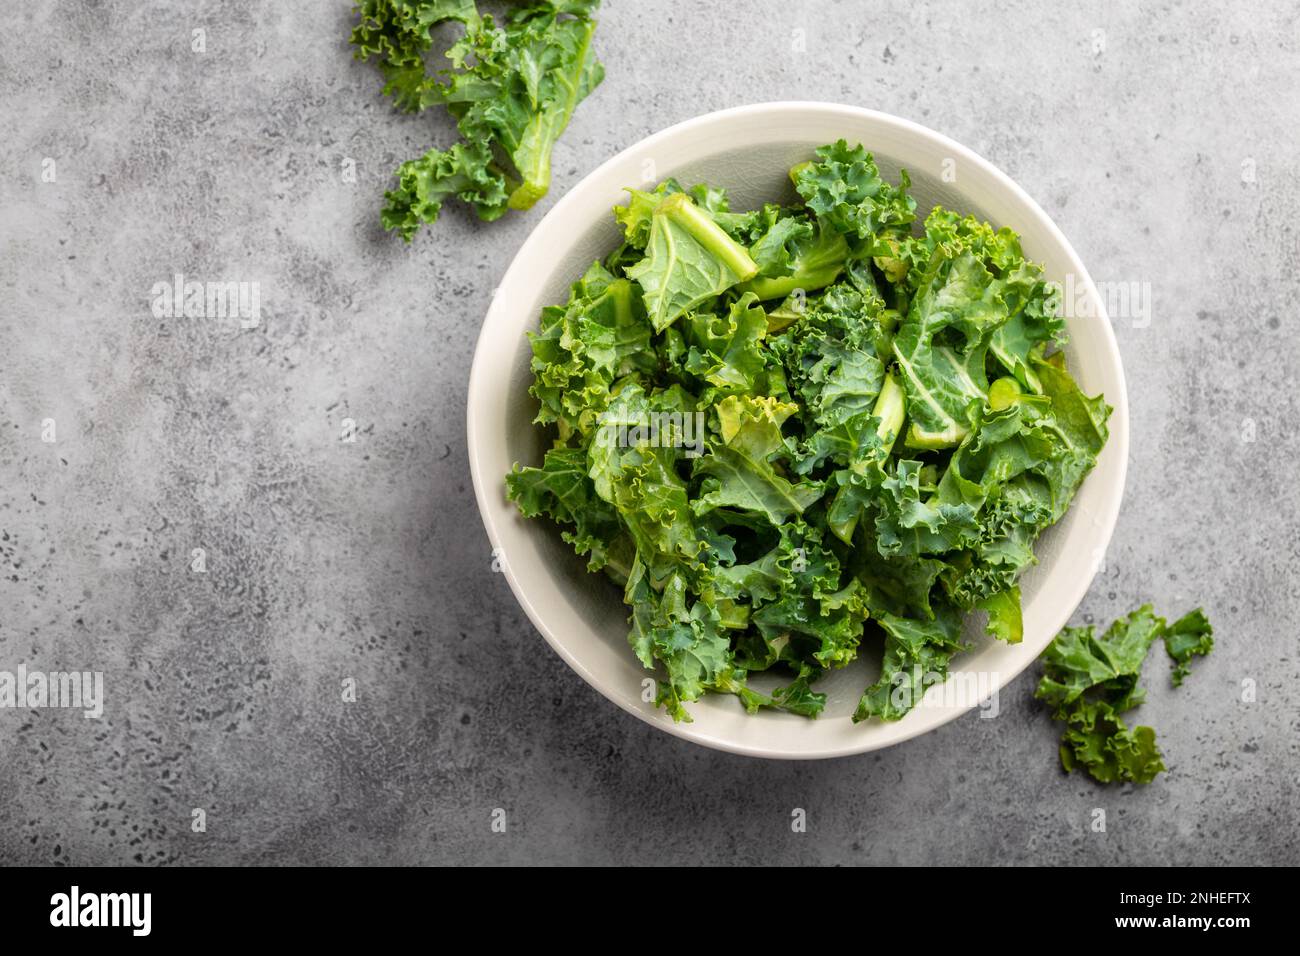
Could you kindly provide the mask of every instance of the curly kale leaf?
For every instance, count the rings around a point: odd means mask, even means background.
[[[454,67],[440,72],[445,81],[435,87],[438,98],[457,119],[458,128],[468,141],[489,141],[509,159],[508,175],[512,188],[507,205],[513,209],[528,209],[547,193],[550,183],[552,149],[569,122],[574,109],[603,79],[603,68],[596,60],[591,41],[597,24],[589,18],[596,4],[534,3],[511,12],[504,28],[498,28],[486,17],[478,31],[471,31],[447,53]]]
[[[630,375],[652,373],[659,365],[650,345],[652,331],[636,288],[627,278],[617,278],[595,263],[582,278],[573,285],[567,305],[544,308],[538,332],[529,334],[534,378],[530,391],[540,402],[537,423],[554,423],[565,441],[573,435],[589,436],[594,433],[600,414],[608,403],[615,381]]]
[[[696,203],[687,192],[670,192],[659,195],[632,190],[629,204],[619,216],[630,236],[638,236],[648,220],[644,258],[626,270],[627,275],[641,286],[650,318],[656,332],[661,332],[688,311],[702,305],[756,274],[758,268],[746,249],[729,236],[715,221],[708,209]]]
[[[885,633],[885,649],[881,675],[877,681],[864,692],[853,716],[855,723],[875,716],[892,721],[900,719],[918,704],[929,687],[946,681],[950,659],[960,648],[960,618],[952,609],[943,607],[931,620],[901,617],[882,611],[872,617]]]
[[[406,162],[397,170],[398,188],[384,194],[388,204],[381,210],[381,223],[385,229],[396,232],[409,242],[422,224],[435,222],[445,200],[452,196],[472,206],[481,219],[492,222],[507,210],[508,190],[506,178],[494,161],[486,144],[461,142],[446,150],[432,149],[419,159]]]
[[[973,414],[987,401],[988,384],[985,369],[988,334],[1007,318],[992,275],[979,259],[967,253],[951,259],[945,252],[937,252],[930,262],[917,295],[894,340],[893,349],[908,399],[907,408],[912,425],[906,441],[914,447],[930,449],[955,446],[971,431]]]
[[[758,267],[758,273],[741,287],[744,291],[751,291],[762,301],[786,298],[797,291],[804,295],[824,288],[836,281],[846,267],[850,250],[844,236],[821,221],[815,225],[802,218],[788,215],[777,219],[748,249]]]
[[[795,167],[791,174],[795,187],[809,209],[832,225],[838,232],[864,239],[878,238],[887,235],[904,235],[915,218],[915,201],[908,193],[910,181],[905,171],[900,173],[900,186],[893,187],[882,178],[872,156],[861,144],[850,147],[843,139],[817,149],[814,160]]]
[[[715,407],[721,426],[721,440],[712,442],[708,454],[696,460],[695,475],[705,477],[692,508],[700,514],[722,507],[738,508],[762,515],[775,525],[802,514],[823,495],[820,483],[805,481],[793,483],[779,473],[772,459],[787,452],[781,431],[782,424],[795,409],[774,399],[728,396]]]
[[[725,316],[713,313],[691,313],[684,319],[684,340],[688,347],[684,368],[689,374],[720,389],[747,394],[765,391],[767,362],[761,345],[767,331],[767,314],[756,302],[753,294],[747,294],[730,305]]]
[[[409,241],[422,224],[435,222],[445,198],[454,196],[472,205],[482,220],[494,220],[510,209],[528,209],[547,193],[550,184],[552,151],[578,104],[601,82],[604,74],[591,46],[598,0],[536,0],[513,8],[500,26],[490,15],[480,15],[473,0],[363,0],[355,7],[360,19],[351,36],[359,59],[376,61],[385,79],[384,90],[402,110],[415,111],[442,104],[455,119],[463,140],[446,150],[434,149],[398,168],[398,187],[387,193],[382,223]],[[463,26],[464,34],[444,53],[449,66],[430,72],[427,61],[433,47],[435,27],[453,21]]]
[[[1171,677],[1173,686],[1178,687],[1190,673],[1189,661],[1194,656],[1207,656],[1214,647],[1213,630],[1202,609],[1198,608],[1190,612],[1164,630],[1163,637],[1167,653],[1175,664]]]
[[[424,108],[435,81],[426,71],[425,58],[433,46],[432,31],[445,22],[456,21],[475,31],[482,23],[474,0],[360,0],[353,9],[359,18],[350,36],[358,60],[376,62],[385,80],[383,92],[394,99],[399,109],[414,112]]]
[[[1203,612],[1198,608],[1170,626],[1147,604],[1113,623],[1102,636],[1097,636],[1092,627],[1064,628],[1043,654],[1044,672],[1035,696],[1048,704],[1054,717],[1066,724],[1060,747],[1061,764],[1068,773],[1080,767],[1101,783],[1123,782],[1150,783],[1165,767],[1151,727],[1128,727],[1121,715],[1143,703],[1145,695],[1139,684],[1141,668],[1153,643],[1162,639],[1175,662],[1174,685],[1180,685],[1190,655],[1208,653],[1212,646],[1211,628]]]
[[[588,471],[586,455],[577,449],[553,448],[546,453],[542,466],[517,468],[507,476],[508,495],[526,517],[546,515],[562,525],[571,526],[563,532],[563,537],[578,553],[589,556],[588,568],[594,572],[612,564],[626,573],[628,542],[614,509],[598,497]]]

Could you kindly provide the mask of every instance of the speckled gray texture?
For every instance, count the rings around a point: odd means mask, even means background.
[[[445,121],[394,115],[372,69],[349,58],[347,4],[319,2],[37,2],[10,11],[0,48],[0,668],[102,669],[108,702],[99,722],[62,710],[0,710],[0,862],[51,863],[1300,863],[1300,678],[1297,301],[1300,297],[1300,19],[1284,4],[1045,4],[609,1],[597,36],[608,79],[580,109],[556,153],[553,193],[532,213],[483,226],[457,208],[407,248],[376,227],[381,194],[396,163],[449,136]],[[1108,564],[1075,618],[1104,621],[1148,599],[1171,615],[1202,602],[1219,628],[1220,646],[1178,693],[1168,689],[1164,659],[1151,656],[1144,718],[1158,727],[1171,772],[1147,789],[1102,789],[1058,770],[1054,729],[1023,676],[1003,696],[1001,718],[964,717],[917,741],[862,757],[791,766],[715,753],[662,734],[605,702],[545,647],[494,572],[470,487],[463,433],[467,368],[492,288],[539,215],[596,164],[650,132],[701,112],[748,102],[804,98],[856,103],[910,117],[966,143],[1015,177],[1056,218],[1098,280],[1150,282],[1151,324],[1116,321],[1130,387],[1133,443],[1127,495]],[[174,275],[260,283],[262,324],[249,331],[232,319],[155,319],[150,289]],[[791,832],[792,809],[807,810],[807,833]],[[1106,833],[1091,831],[1094,807],[1107,809]],[[493,808],[506,810],[507,832],[491,832]],[[206,833],[191,831],[193,809],[207,811]],[[356,680],[357,702],[341,701],[343,679]],[[205,549],[206,573],[191,570],[194,548]]]

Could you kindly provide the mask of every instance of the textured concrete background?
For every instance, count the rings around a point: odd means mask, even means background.
[[[1034,3],[608,2],[597,37],[609,78],[578,111],[556,154],[553,193],[533,212],[484,227],[457,208],[408,248],[377,228],[377,211],[394,165],[449,137],[437,118],[395,116],[371,67],[351,61],[345,3],[36,1],[11,11],[0,48],[0,667],[104,670],[108,705],[99,722],[62,710],[0,710],[0,861],[12,863],[782,863],[1300,863],[1300,616],[1296,318],[1300,255],[1300,20],[1284,4],[1112,3],[1086,11]],[[1146,789],[1104,789],[1058,770],[1054,729],[1023,676],[1003,697],[1000,719],[966,718],[889,751],[808,766],[721,755],[668,737],[607,704],[547,649],[494,573],[468,480],[463,424],[467,368],[491,289],[542,212],[597,163],[650,132],[708,109],[793,97],[857,103],[916,119],[964,142],[1013,175],[1058,221],[1098,280],[1150,283],[1151,323],[1116,322],[1131,389],[1133,445],[1128,493],[1108,564],[1075,619],[1105,621],[1148,599],[1169,615],[1203,602],[1219,630],[1220,647],[1175,695],[1162,655],[1152,654],[1143,720],[1157,726],[1171,772]],[[262,325],[243,331],[234,319],[155,319],[149,290],[174,275],[260,282]],[[791,809],[807,810],[807,833],[791,833]],[[507,811],[507,833],[490,831],[494,807]],[[1094,807],[1107,809],[1106,833],[1090,830]],[[355,678],[357,702],[341,701],[340,681]],[[206,810],[207,832],[191,832],[192,809]],[[357,422],[357,441],[340,441],[345,418]],[[206,573],[190,570],[194,548],[204,549]]]

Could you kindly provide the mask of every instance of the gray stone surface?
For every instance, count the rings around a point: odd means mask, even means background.
[[[536,211],[484,227],[457,208],[408,248],[380,232],[376,212],[395,163],[449,137],[445,122],[395,115],[379,94],[377,73],[349,59],[346,4],[302,2],[31,2],[10,11],[0,50],[0,665],[103,670],[108,703],[98,722],[64,710],[0,710],[0,863],[51,863],[1300,863],[1297,397],[1300,21],[1286,4],[1108,3],[1087,11],[1032,3],[608,2],[597,39],[609,78],[580,109],[556,153],[554,190]],[[1013,175],[1056,218],[1099,280],[1150,283],[1151,322],[1116,321],[1131,390],[1133,443],[1129,487],[1109,563],[1075,618],[1104,621],[1148,599],[1170,614],[1203,602],[1219,629],[1220,647],[1177,694],[1153,654],[1144,719],[1158,726],[1171,772],[1149,788],[1102,789],[1058,770],[1053,727],[1023,676],[1004,696],[999,720],[967,716],[917,741],[862,757],[798,766],[733,757],[672,739],[605,703],[544,646],[490,565],[465,463],[464,396],[475,337],[495,283],[541,212],[599,162],[650,132],[705,110],[796,97],[856,103],[914,118],[966,143]],[[174,275],[260,282],[262,323],[153,317],[150,290]],[[790,832],[794,807],[808,811],[807,833]],[[491,833],[493,808],[507,811],[506,834]],[[206,810],[207,832],[191,832],[192,809]],[[342,703],[339,682],[351,677],[359,699]],[[1089,829],[1097,807],[1108,810],[1105,834]],[[340,441],[345,418],[357,422],[357,441]],[[194,548],[204,549],[206,573],[191,570]]]

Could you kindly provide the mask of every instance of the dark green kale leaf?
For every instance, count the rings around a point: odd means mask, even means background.
[[[873,618],[885,633],[885,649],[881,675],[864,693],[853,716],[855,723],[875,716],[892,721],[902,718],[919,703],[929,687],[947,681],[949,661],[960,648],[960,617],[952,607],[940,607],[932,619],[900,617],[884,611],[873,612]]]
[[[1163,637],[1167,653],[1176,664],[1171,677],[1173,686],[1178,687],[1190,673],[1189,663],[1192,656],[1207,656],[1214,647],[1213,630],[1202,609],[1198,608],[1188,613],[1165,629]]]
[[[1081,767],[1100,782],[1150,783],[1165,767],[1150,726],[1129,727],[1120,715],[1140,705],[1146,696],[1139,684],[1141,667],[1153,642],[1162,638],[1177,667],[1174,672],[1174,686],[1180,685],[1190,655],[1208,653],[1212,645],[1211,628],[1200,608],[1169,626],[1147,604],[1113,623],[1102,636],[1097,636],[1092,627],[1064,628],[1043,654],[1043,675],[1035,696],[1048,704],[1054,717],[1066,724],[1060,747],[1061,762],[1067,773]]]
[[[386,194],[387,203],[381,215],[383,225],[409,241],[422,224],[435,222],[446,198],[455,197],[470,204],[484,221],[498,218],[509,209],[526,210],[546,194],[550,184],[552,151],[576,107],[603,79],[603,67],[596,61],[591,42],[599,0],[535,0],[513,7],[501,26],[489,15],[480,15],[473,0],[360,0],[355,9],[360,19],[351,36],[357,59],[376,61],[385,79],[384,92],[392,96],[399,108],[411,112],[442,104],[455,119],[463,140],[445,150],[434,149],[398,168],[398,187]],[[450,21],[461,25],[464,33],[444,54],[450,66],[430,72],[427,62],[436,28]]]
[[[795,167],[790,173],[796,189],[810,210],[833,226],[838,232],[852,235],[859,239],[875,239],[890,235],[902,236],[915,218],[915,202],[908,194],[910,180],[905,171],[900,173],[900,185],[895,188],[882,179],[871,154],[860,144],[850,147],[844,139],[817,149],[814,160]]]

